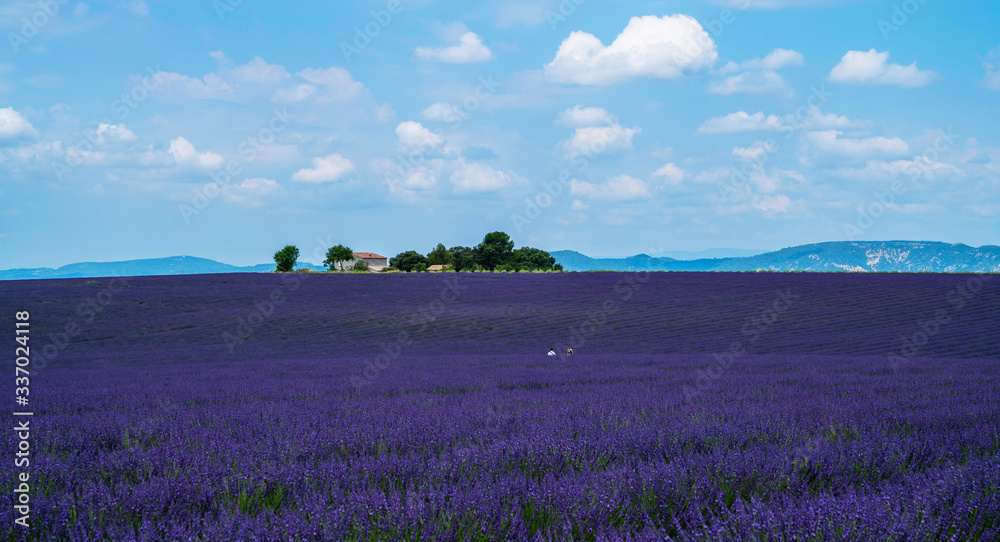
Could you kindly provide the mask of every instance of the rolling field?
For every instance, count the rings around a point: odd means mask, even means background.
[[[0,282],[2,319],[13,323],[15,310],[31,312],[32,527],[14,527],[14,461],[0,461],[0,539],[23,540],[993,540],[1000,536],[1000,280],[991,275],[708,273],[454,274],[403,275],[217,275]],[[8,431],[6,449],[12,458],[18,438]],[[576,355],[545,356],[550,347]],[[3,388],[13,398],[13,377]]]

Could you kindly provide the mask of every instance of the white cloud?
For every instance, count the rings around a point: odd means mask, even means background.
[[[765,115],[762,111],[752,114],[742,111],[719,117],[714,117],[706,121],[696,130],[695,134],[721,134],[742,132],[765,131],[782,132],[807,129],[812,130],[834,128],[845,128],[866,126],[865,122],[853,121],[846,117],[824,112],[814,107],[809,110],[809,115],[801,119],[793,115],[788,115],[782,118],[775,115]]]
[[[707,91],[712,94],[727,95],[740,93],[759,94],[791,94],[790,89],[782,76],[774,71],[751,71],[728,77],[720,82],[714,82],[708,86]]]
[[[444,137],[431,131],[415,121],[404,121],[398,125],[395,131],[398,137],[400,147],[405,152],[427,152],[434,151],[443,146],[445,142]]]
[[[350,100],[359,96],[365,91],[364,85],[354,79],[347,70],[337,67],[332,67],[324,69],[307,68],[295,74],[317,88],[317,101],[321,102]]]
[[[5,139],[17,139],[25,137],[33,137],[37,135],[37,132],[27,119],[11,107],[0,108],[0,140]]]
[[[668,163],[653,172],[652,177],[655,178],[662,178],[666,184],[677,186],[683,179],[686,173],[674,163]]]
[[[572,128],[603,125],[607,126],[618,124],[618,118],[603,108],[575,106],[560,113],[556,120],[556,124]]]
[[[997,47],[988,55],[987,60],[982,64],[985,71],[985,76],[984,83],[989,90],[996,91],[1000,91],[1000,47]]]
[[[808,140],[818,151],[826,153],[847,156],[853,158],[863,158],[880,155],[905,155],[909,153],[909,146],[900,138],[887,138],[882,136],[858,139],[849,139],[841,138],[842,132],[834,130],[826,130],[828,131],[812,132],[807,135]]]
[[[711,67],[717,59],[716,45],[695,18],[682,14],[659,17],[654,16],[632,17],[625,28],[610,45],[606,46],[594,35],[581,31],[574,31],[561,44],[553,61],[544,67],[545,75],[553,81],[589,85],[608,85],[639,77],[666,79],[677,79],[685,73]]]
[[[757,199],[752,205],[757,209],[761,211],[766,215],[772,215],[782,213],[787,213],[790,209],[792,205],[791,199],[787,196],[779,194],[774,196],[764,196]]]
[[[257,56],[244,65],[236,65],[220,50],[209,54],[219,65],[218,69],[199,78],[171,72],[158,72],[150,78],[157,89],[155,94],[186,100],[221,100],[244,103],[262,97],[269,97],[277,103],[297,103],[312,99],[318,103],[341,102],[368,95],[366,87],[362,83],[355,80],[347,70],[338,67],[322,68],[307,68],[291,75],[284,66],[267,63],[264,59]]]
[[[494,55],[483,43],[480,37],[471,31],[467,31],[460,36],[457,44],[452,46],[436,48],[432,47],[420,47],[415,50],[414,57],[420,60],[454,63],[463,63],[484,62],[493,60]]]
[[[524,184],[526,180],[512,172],[499,171],[486,164],[459,160],[457,169],[450,176],[450,181],[456,194],[479,192],[496,191],[502,190],[518,184]]]
[[[737,64],[732,61],[718,71],[723,74],[741,70],[778,70],[788,66],[796,66],[804,64],[804,56],[797,51],[778,48],[772,51],[763,58],[757,58]]]
[[[442,102],[437,102],[425,109],[421,114],[425,119],[430,120],[448,122],[453,122],[459,119],[459,109],[453,104]]]
[[[575,179],[571,179],[570,193],[587,199],[609,201],[624,201],[649,198],[650,194],[649,188],[645,182],[632,176],[623,174],[609,179],[606,183],[594,184]]]
[[[171,94],[181,98],[196,100],[201,99],[217,99],[231,101],[239,101],[244,100],[257,89],[263,86],[268,90],[278,83],[291,77],[283,66],[269,64],[260,57],[255,57],[245,65],[235,65],[222,51],[214,51],[209,54],[220,65],[216,71],[205,75],[201,78],[194,78],[177,73],[167,72],[158,72],[151,77],[157,84],[157,92]]]
[[[226,200],[234,203],[256,207],[264,204],[260,197],[276,192],[280,189],[280,184],[273,180],[264,178],[246,178],[241,183],[227,185],[222,188],[222,194]]]
[[[96,131],[97,138],[100,143],[107,141],[115,141],[124,143],[128,143],[137,139],[137,136],[132,132],[123,124],[112,125],[105,123],[100,123]]]
[[[312,160],[313,167],[301,169],[294,173],[291,180],[297,182],[317,183],[334,182],[353,172],[355,168],[354,164],[349,160],[338,153],[334,153],[324,157],[317,157]]]
[[[563,151],[564,158],[572,159],[582,156],[594,156],[632,148],[633,136],[641,132],[641,128],[624,128],[616,124],[612,126],[598,126],[577,128],[569,139],[562,141],[559,146]]]
[[[777,151],[777,145],[772,141],[756,141],[748,147],[734,147],[732,154],[743,161],[750,162],[763,163],[766,156]]]
[[[183,167],[194,167],[207,170],[217,169],[221,168],[224,163],[224,159],[219,155],[211,152],[199,153],[189,141],[182,137],[179,137],[171,141],[168,151],[173,157],[176,164]]]
[[[741,73],[727,77],[721,81],[710,84],[707,91],[713,94],[729,95],[739,93],[766,94],[766,93],[783,94],[790,97],[794,94],[782,76],[776,71],[788,66],[801,65],[804,61],[804,57],[799,52],[779,48],[772,51],[763,58],[757,58],[740,63],[729,62],[717,72],[721,75],[742,71]]]
[[[859,84],[888,85],[898,85],[909,88],[923,86],[932,82],[937,76],[936,72],[918,69],[915,62],[908,66],[888,63],[889,52],[879,53],[874,48],[866,52],[862,51],[849,51],[833,69],[830,74],[830,80],[837,82]]]
[[[955,176],[965,176],[965,172],[949,164],[930,160],[922,156],[907,160],[884,161],[876,160],[869,160],[863,168],[843,168],[836,171],[839,175],[845,178],[857,180],[881,180],[894,179],[899,177],[932,179]]]
[[[779,131],[788,129],[782,119],[773,114],[765,116],[764,112],[759,112],[752,114],[743,111],[739,111],[725,116],[708,119],[697,129],[696,134],[719,134],[752,131]]]

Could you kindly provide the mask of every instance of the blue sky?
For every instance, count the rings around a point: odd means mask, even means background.
[[[310,260],[323,247],[339,243],[390,256],[404,250],[475,244],[489,231],[506,230],[518,244],[606,256],[726,247],[768,249],[824,241],[905,239],[1000,245],[1000,34],[997,2],[748,0],[633,2],[578,0],[558,2],[264,2],[253,0],[40,2],[13,0],[0,10],[0,268],[55,266],[76,262],[191,255],[237,264],[269,262],[274,251],[291,242]]]

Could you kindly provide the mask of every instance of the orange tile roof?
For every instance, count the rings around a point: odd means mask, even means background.
[[[356,257],[364,259],[387,259],[387,257],[375,253],[363,252],[355,252],[352,254]]]

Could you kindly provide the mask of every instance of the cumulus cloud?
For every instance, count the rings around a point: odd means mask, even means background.
[[[183,167],[191,167],[208,170],[219,169],[224,163],[224,159],[220,155],[209,152],[199,153],[195,148],[192,143],[181,136],[171,141],[168,151],[173,157],[176,164]]]
[[[431,131],[415,121],[404,121],[398,125],[395,131],[397,135],[400,147],[405,152],[428,152],[440,149],[445,143],[444,137]]]
[[[8,139],[10,140],[36,136],[37,132],[27,119],[11,107],[0,108],[0,140]]]
[[[854,139],[841,138],[842,132],[834,130],[826,130],[828,131],[812,132],[807,135],[809,142],[820,152],[845,156],[853,158],[863,158],[881,155],[905,155],[909,153],[909,147],[902,139],[896,138],[877,137]]]
[[[887,85],[898,85],[909,88],[923,86],[932,82],[937,76],[936,72],[917,69],[916,61],[908,66],[888,63],[889,52],[878,53],[874,48],[866,52],[862,51],[849,51],[833,69],[830,74],[830,79],[836,82],[856,84]]]
[[[761,163],[765,161],[764,157],[777,151],[777,146],[775,142],[771,141],[756,141],[748,147],[734,147],[732,154],[743,161]]]
[[[634,136],[641,132],[641,128],[624,128],[617,124],[612,126],[599,127],[587,127],[577,128],[569,139],[559,142],[565,159],[572,159],[582,156],[594,156],[632,148],[632,141]]]
[[[901,177],[922,178],[929,180],[954,176],[965,176],[965,172],[953,165],[937,161],[932,161],[922,155],[909,160],[897,160],[893,161],[871,160],[867,162],[863,168],[841,168],[836,172],[842,177],[855,180],[887,180]]]
[[[128,143],[136,140],[137,136],[132,132],[123,124],[117,124],[113,125],[105,123],[100,123],[96,131],[97,138],[100,143],[108,141],[114,141],[124,143]]]
[[[775,71],[763,71],[759,72],[746,72],[725,78],[723,81],[711,83],[706,90],[711,94],[728,95],[740,93],[757,94],[791,94],[790,89],[782,76]]]
[[[365,93],[365,85],[355,80],[347,70],[337,67],[319,69],[310,67],[296,73],[296,79],[292,81],[290,85],[283,85],[275,90],[273,100],[279,103],[296,103],[311,99],[318,103],[326,103],[350,100],[358,97]]]
[[[494,191],[499,191],[518,184],[527,183],[525,179],[512,172],[498,170],[487,164],[459,160],[456,169],[451,175],[449,180],[453,186],[453,190],[457,194]]]
[[[633,17],[625,28],[610,45],[606,46],[594,35],[581,31],[574,31],[561,44],[553,61],[544,67],[545,74],[551,81],[589,85],[608,85],[639,77],[666,79],[676,79],[689,72],[711,67],[717,59],[716,45],[698,21],[687,15],[679,14],[660,17],[653,16]]]
[[[571,159],[583,156],[594,156],[632,148],[632,141],[634,136],[642,131],[638,128],[623,128],[618,122],[618,118],[602,108],[591,107],[586,109],[576,106],[560,113],[556,120],[557,124],[575,128],[573,135],[569,138],[560,142],[559,147],[563,153],[564,158]]]
[[[428,120],[447,122],[453,122],[459,118],[459,109],[453,104],[442,102],[436,102],[421,112],[422,117]]]
[[[716,134],[755,131],[780,131],[787,128],[782,119],[775,115],[766,115],[762,112],[751,114],[743,111],[740,111],[720,117],[715,117],[707,120],[697,129],[696,134]]]
[[[352,162],[338,153],[334,153],[323,157],[317,157],[312,160],[313,168],[303,168],[294,173],[291,180],[296,182],[317,183],[333,182],[339,180],[354,171],[355,167]]]
[[[797,51],[778,48],[772,51],[763,58],[757,58],[737,64],[734,62],[730,62],[720,69],[719,73],[724,74],[742,70],[778,70],[788,66],[796,66],[804,64],[804,56]]]
[[[172,72],[158,72],[150,78],[157,86],[156,94],[184,100],[221,100],[235,102],[247,102],[258,97],[269,97],[277,103],[297,103],[312,99],[318,103],[335,102],[350,100],[367,94],[366,86],[354,79],[348,71],[340,67],[320,68],[307,68],[291,75],[284,66],[269,63],[257,56],[244,65],[234,64],[221,50],[209,54],[218,64],[218,69],[199,78]]]
[[[668,163],[653,172],[652,177],[655,178],[662,178],[664,183],[671,185],[678,185],[683,179],[686,173],[674,163]]]
[[[804,57],[799,52],[779,48],[774,50],[763,58],[757,58],[738,64],[734,62],[730,62],[717,72],[722,75],[737,72],[743,72],[736,75],[727,76],[724,80],[710,84],[708,89],[708,93],[726,95],[741,93],[764,94],[768,93],[792,95],[793,93],[782,76],[776,71],[788,66],[801,65],[804,61]]]
[[[483,43],[481,38],[470,30],[460,35],[457,44],[445,47],[420,47],[415,50],[414,57],[419,60],[455,63],[467,63],[493,61],[494,55]]]
[[[779,194],[772,196],[763,196],[755,199],[752,203],[753,207],[763,212],[767,216],[778,214],[787,213],[790,209],[792,205],[791,199],[787,196]]]
[[[649,198],[651,194],[648,186],[643,180],[624,174],[609,179],[604,183],[597,184],[571,179],[570,193],[587,199],[609,201],[625,201]]]
[[[859,127],[866,126],[864,122],[856,121],[831,113],[825,113],[819,109],[814,107],[809,109],[808,114],[800,118],[794,115],[788,115],[781,117],[774,115],[766,115],[762,112],[751,114],[744,111],[740,111],[727,115],[708,119],[696,130],[695,134],[722,134],[744,132],[762,131],[783,132],[797,130],[817,130],[822,129]]]
[[[587,126],[610,125],[614,125],[618,123],[618,118],[603,108],[574,106],[560,113],[556,120],[556,124],[567,127],[574,128]]]

